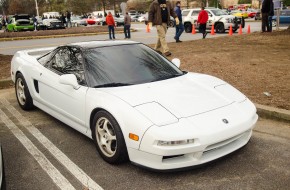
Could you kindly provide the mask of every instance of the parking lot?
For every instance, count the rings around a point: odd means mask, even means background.
[[[68,189],[288,189],[290,174],[290,124],[264,119],[260,119],[254,131],[253,136],[248,145],[234,153],[202,167],[180,172],[163,173],[153,172],[140,168],[129,163],[115,166],[104,162],[98,154],[92,141],[64,124],[38,109],[27,112],[20,109],[15,97],[14,89],[0,90],[0,137],[4,155],[7,189],[57,189],[61,188]]]

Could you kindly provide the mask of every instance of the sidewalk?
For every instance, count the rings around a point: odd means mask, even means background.
[[[290,111],[288,110],[276,108],[268,106],[257,104],[255,104],[256,108],[257,108],[257,112],[260,117],[272,119],[288,122],[290,122]],[[8,79],[2,80],[0,80],[0,89],[11,87],[13,86],[13,83],[9,77]]]

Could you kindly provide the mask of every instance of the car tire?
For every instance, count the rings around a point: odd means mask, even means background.
[[[272,20],[272,27],[276,27],[277,25],[277,24],[276,20]]]
[[[34,108],[33,101],[31,96],[26,82],[22,74],[20,73],[19,72],[16,76],[15,84],[15,88],[16,96],[18,102],[20,106],[23,110],[30,110]]]
[[[6,190],[6,181],[5,172],[4,161],[2,147],[0,146],[1,155],[2,161],[1,165],[2,163],[2,172],[1,170],[2,174],[2,184],[0,184],[1,188],[1,190]]]
[[[171,20],[169,23],[169,27],[174,27],[175,25],[174,21]]]
[[[119,125],[113,116],[107,112],[102,110],[102,111],[97,112],[94,116],[92,124],[92,136],[98,152],[105,161],[111,164],[119,164],[127,161],[128,160],[128,156],[127,149],[123,135]]]
[[[216,33],[224,33],[225,31],[224,24],[222,23],[217,23],[215,26]]]
[[[185,29],[186,34],[187,33],[191,33],[192,31],[192,24],[190,23],[185,23],[184,27]]]

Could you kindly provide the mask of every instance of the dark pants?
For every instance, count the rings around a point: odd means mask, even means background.
[[[270,16],[268,17],[269,27],[269,32],[272,32],[272,16]]]
[[[268,32],[269,30],[269,23],[268,19],[269,15],[268,13],[262,13],[262,32],[266,32],[266,27],[267,29]]]
[[[115,39],[114,26],[110,25],[108,26],[109,32],[109,37],[111,40],[113,35],[113,39]],[[112,37],[111,35],[112,33]]]
[[[125,38],[131,38],[130,33],[130,25],[124,25],[124,30]]]
[[[199,32],[203,34],[203,38],[205,38],[206,30],[206,23],[204,24],[200,24],[199,27]]]
[[[176,30],[175,39],[178,40],[179,40],[180,37],[184,30],[184,26],[181,21],[178,26],[177,24],[176,26]]]

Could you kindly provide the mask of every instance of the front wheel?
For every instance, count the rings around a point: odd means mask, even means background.
[[[97,150],[103,159],[107,162],[111,164],[117,164],[122,163],[128,160],[128,155],[126,146],[122,131],[121,130],[118,123],[117,122],[112,115],[105,111],[100,111],[95,114],[92,125],[92,136],[96,146]]]
[[[26,82],[22,74],[20,73],[19,72],[16,76],[15,90],[16,94],[17,100],[20,106],[23,110],[29,110],[33,108],[33,101],[31,96]]]
[[[216,33],[224,33],[225,31],[224,24],[222,23],[217,23],[215,27]]]
[[[169,27],[174,27],[175,25],[174,21],[171,20],[169,23]]]
[[[190,23],[186,23],[184,26],[186,34],[187,33],[191,33],[192,31],[192,24]]]

